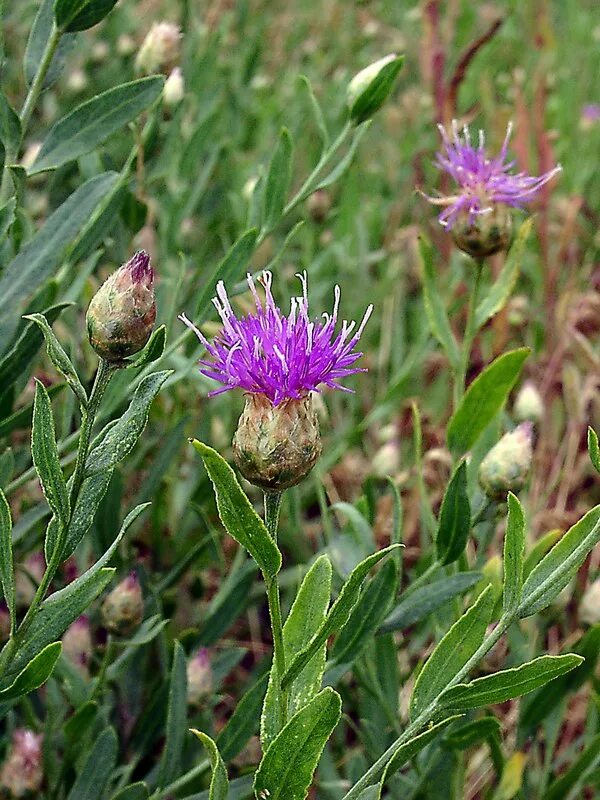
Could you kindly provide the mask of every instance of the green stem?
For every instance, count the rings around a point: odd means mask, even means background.
[[[108,668],[112,660],[114,652],[114,641],[111,634],[108,634],[103,657],[98,674],[96,678],[96,683],[90,700],[95,700],[101,697],[106,680]]]
[[[266,581],[267,598],[273,638],[274,660],[279,684],[286,670],[286,662],[278,580],[276,576]],[[281,492],[265,492],[264,498],[265,510],[265,523],[271,537],[276,541],[280,509],[283,496]],[[278,690],[282,726],[286,725],[287,719],[288,701],[287,692],[281,689],[280,684]]]
[[[476,313],[477,308],[479,291],[484,263],[483,259],[477,259],[475,262],[475,269],[469,292],[469,302],[464,336],[461,348],[459,363],[455,373],[454,380],[453,394],[454,398],[454,411],[457,408],[463,396],[465,389],[466,377],[470,360],[471,351],[474,339],[477,332]]]
[[[54,23],[51,33],[49,37],[35,76],[30,87],[20,114],[22,133],[23,137],[26,131],[36,104],[43,87],[47,72],[51,64],[60,40],[62,33]]]

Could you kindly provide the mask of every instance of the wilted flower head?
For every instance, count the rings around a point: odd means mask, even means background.
[[[339,287],[335,287],[335,300],[332,314],[323,313],[323,320],[311,320],[308,313],[307,280],[305,273],[299,276],[303,287],[303,295],[292,299],[290,314],[286,317],[275,303],[271,291],[272,273],[265,271],[261,279],[266,295],[266,302],[261,301],[252,278],[248,274],[248,283],[256,304],[255,312],[239,319],[235,316],[222,281],[217,286],[217,297],[213,301],[223,323],[223,329],[211,344],[184,314],[179,318],[194,331],[211,357],[200,361],[202,373],[224,385],[209,394],[214,395],[236,388],[255,394],[265,395],[275,407],[286,400],[305,398],[312,391],[318,391],[321,385],[350,392],[338,382],[351,374],[366,370],[353,366],[362,354],[355,350],[372,310],[369,306],[358,328],[354,322],[342,321],[341,329],[336,333],[340,295]]]
[[[148,74],[157,71],[160,67],[173,65],[179,57],[180,43],[182,35],[180,28],[174,23],[164,22],[154,23],[144,40],[136,58],[136,67],[138,71]]]
[[[110,276],[94,295],[88,309],[86,319],[90,343],[100,357],[112,362],[117,362],[136,353],[145,346],[152,332],[156,317],[156,309],[154,291],[154,272],[150,263],[150,256],[141,249],[125,264]]]
[[[5,761],[0,772],[0,790],[3,796],[7,796],[11,798],[22,798],[33,797],[40,791],[43,781],[42,758],[42,735],[27,729],[16,729]]]

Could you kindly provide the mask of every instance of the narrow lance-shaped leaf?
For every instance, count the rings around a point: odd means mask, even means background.
[[[57,518],[62,526],[67,527],[70,516],[70,503],[65,479],[61,468],[56,439],[51,403],[47,391],[41,382],[36,379],[36,386],[34,404],[32,430],[32,457],[44,494],[53,513]]]
[[[450,629],[438,644],[420,672],[414,687],[410,705],[410,715],[413,720],[430,705],[459,673],[482,644],[494,605],[492,587],[488,585],[476,601]]]
[[[544,800],[573,800],[582,796],[582,790],[592,778],[593,773],[600,767],[600,733],[588,741],[582,751],[566,771],[551,784],[545,792]]]
[[[55,0],[54,8],[57,27],[66,32],[74,32],[89,29],[106,17],[119,0]]]
[[[356,566],[344,584],[338,597],[329,611],[326,618],[316,634],[312,638],[308,644],[298,653],[287,670],[282,681],[282,688],[286,689],[318,652],[323,644],[330,636],[339,631],[348,619],[359,598],[362,585],[369,572],[379,561],[402,545],[395,544],[377,552],[368,557]]]
[[[279,140],[270,164],[265,186],[264,197],[264,212],[263,231],[270,231],[277,223],[282,215],[291,180],[293,147],[291,135],[287,129],[283,128],[280,134]]]
[[[174,648],[169,694],[166,730],[166,741],[161,760],[158,781],[159,787],[164,787],[169,784],[179,775],[185,737],[187,714],[187,682],[185,653],[180,643],[176,640]]]
[[[431,331],[442,346],[451,364],[457,365],[459,360],[458,346],[450,325],[447,314],[438,290],[438,276],[434,261],[434,253],[432,245],[424,238],[420,236],[418,250],[420,258],[424,297],[424,305]]]
[[[579,666],[585,660],[580,656],[572,654],[553,656],[545,655],[512,669],[504,670],[477,679],[467,684],[458,684],[448,690],[442,697],[441,702],[443,706],[458,710],[474,708],[504,702],[532,691]]]
[[[464,459],[456,469],[449,483],[443,499],[436,538],[437,559],[443,564],[450,564],[460,557],[466,547],[471,526],[471,512],[467,489],[467,463]]]
[[[442,730],[462,716],[461,714],[451,716],[439,722],[400,746],[395,752],[386,769],[383,778],[382,783],[390,777],[399,769],[403,767],[407,762],[413,758],[427,745],[437,737]]]
[[[15,584],[12,543],[12,519],[9,505],[3,492],[0,488],[0,579],[5,601],[9,610],[11,622],[11,631],[14,631],[16,619],[16,605]]]
[[[141,352],[136,357],[126,364],[129,367],[140,369],[160,359],[163,355],[166,343],[166,326],[163,324],[153,331],[147,344]]]
[[[192,443],[203,460],[207,471],[215,490],[218,511],[222,522],[228,533],[246,549],[254,559],[266,577],[271,578],[278,574],[282,561],[281,553],[262,520],[256,513],[247,497],[241,488],[233,470],[215,450],[194,439]]]
[[[523,580],[524,550],[525,542],[525,519],[520,502],[513,493],[508,492],[508,514],[504,546],[503,564],[504,568],[503,591],[503,606],[505,613],[512,613],[520,603]]]
[[[104,795],[105,788],[117,762],[118,744],[117,737],[113,728],[107,728],[97,738],[67,797],[67,800],[100,800]]]
[[[11,685],[0,692],[0,702],[4,702],[21,697],[37,689],[45,683],[52,673],[63,648],[61,642],[55,642],[48,645],[38,653],[15,679]]]
[[[597,433],[590,427],[588,427],[588,449],[591,461],[596,471],[600,473],[600,446]]]
[[[313,775],[326,743],[341,717],[341,698],[332,688],[326,688],[317,695],[290,720],[273,742],[265,754],[255,775],[254,788],[256,796],[270,800],[305,800]]]
[[[502,408],[511,390],[516,383],[529,352],[528,348],[521,348],[504,354],[495,359],[469,386],[458,408],[450,420],[447,429],[447,439],[449,448],[453,451],[463,453],[472,447],[488,425]]]
[[[269,676],[265,674],[246,692],[237,704],[235,709],[224,728],[219,733],[216,743],[224,760],[229,762],[239,754],[259,727],[259,719],[267,687],[267,680]]]
[[[212,775],[209,790],[209,800],[227,800],[229,785],[226,767],[215,743],[207,734],[195,729],[190,730],[202,743],[208,752],[211,763]]]
[[[28,86],[32,84],[36,76],[54,26],[54,0],[42,0],[30,31],[24,58],[24,76]],[[45,89],[52,85],[59,77],[65,65],[67,56],[75,43],[73,35],[62,35],[53,57],[44,77],[42,86]]]

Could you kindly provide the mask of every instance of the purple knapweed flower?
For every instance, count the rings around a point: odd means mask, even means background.
[[[334,289],[334,306],[332,314],[323,313],[323,320],[311,320],[308,311],[307,282],[306,272],[299,276],[304,291],[301,297],[292,298],[290,314],[286,317],[275,303],[271,290],[272,274],[266,270],[260,279],[265,291],[265,300],[261,302],[252,277],[248,275],[248,284],[256,305],[256,311],[238,319],[232,308],[222,280],[217,286],[217,297],[212,300],[223,322],[223,329],[211,344],[185,315],[180,315],[181,321],[194,331],[211,358],[200,360],[202,374],[222,384],[222,388],[210,392],[211,396],[237,388],[253,394],[264,395],[275,407],[287,400],[301,400],[323,385],[344,391],[352,391],[338,382],[348,376],[366,370],[353,366],[362,354],[355,349],[373,308],[368,307],[358,328],[355,322],[342,321],[341,329],[336,332],[340,294],[339,286]]]
[[[541,188],[563,168],[559,165],[538,177],[531,176],[523,172],[511,172],[515,164],[513,160],[507,161],[507,150],[513,124],[508,125],[507,132],[499,154],[491,158],[486,151],[484,131],[480,130],[477,145],[473,145],[468,127],[464,126],[461,138],[456,120],[452,124],[452,136],[448,135],[443,126],[439,125],[445,152],[437,152],[436,165],[450,175],[457,184],[458,190],[454,195],[435,197],[426,196],[429,201],[444,208],[438,218],[439,222],[450,230],[460,218],[465,218],[468,224],[474,224],[478,217],[490,214],[499,206],[514,208],[523,208],[534,199]]]

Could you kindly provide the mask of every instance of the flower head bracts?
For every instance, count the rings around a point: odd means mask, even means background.
[[[522,208],[534,199],[541,187],[562,170],[560,165],[538,177],[529,176],[525,172],[511,173],[515,161],[506,161],[508,145],[513,125],[508,125],[507,132],[499,154],[492,158],[486,153],[484,132],[480,129],[477,146],[472,145],[469,129],[465,125],[461,138],[456,120],[453,120],[451,138],[443,126],[439,125],[445,152],[437,152],[436,165],[450,175],[458,186],[457,194],[445,197],[426,197],[432,203],[445,207],[437,219],[443,226],[451,228],[459,215],[466,211],[471,225],[477,216],[490,213],[495,205],[500,204],[515,208]]]
[[[224,387],[209,393],[214,395],[236,388],[252,393],[264,394],[275,406],[288,399],[301,399],[322,385],[350,392],[338,382],[349,375],[366,370],[353,366],[362,353],[354,350],[373,308],[369,306],[358,329],[355,322],[342,321],[341,329],[336,333],[340,295],[339,287],[335,286],[335,300],[332,314],[323,313],[323,321],[310,319],[308,313],[307,280],[306,273],[299,275],[303,289],[303,295],[292,299],[290,312],[287,318],[276,305],[271,291],[272,273],[265,271],[260,279],[265,291],[265,300],[261,301],[252,277],[248,275],[248,284],[256,305],[255,312],[239,319],[235,316],[222,281],[217,286],[217,297],[212,300],[224,324],[220,333],[211,344],[184,314],[179,318],[194,331],[208,352],[210,359],[200,360],[202,374],[221,383]]]

